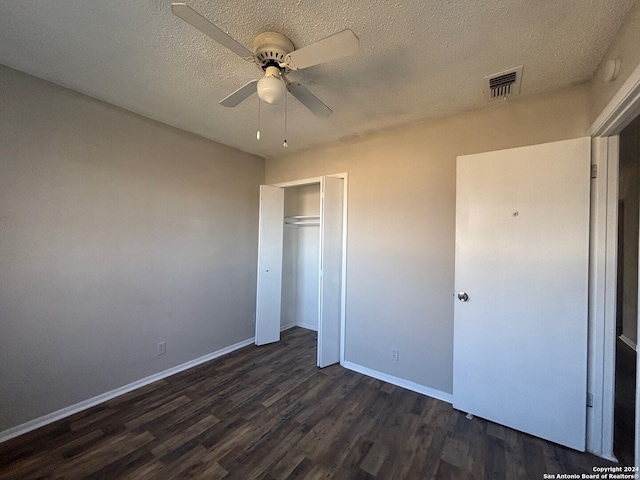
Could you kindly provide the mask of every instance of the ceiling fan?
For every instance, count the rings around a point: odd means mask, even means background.
[[[246,60],[252,61],[265,72],[264,77],[258,80],[252,80],[220,101],[221,106],[234,107],[256,92],[261,100],[270,104],[280,104],[288,91],[315,115],[326,118],[332,114],[332,110],[300,83],[290,81],[285,77],[289,71],[302,69],[344,57],[356,54],[359,46],[359,39],[351,30],[347,29],[305,47],[296,50],[290,39],[278,32],[263,32],[254,39],[254,52],[250,51],[208,20],[184,3],[173,3],[171,7],[174,14],[200,31]]]

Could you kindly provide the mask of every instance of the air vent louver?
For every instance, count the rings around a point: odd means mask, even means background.
[[[487,100],[492,100],[519,95],[523,67],[521,66],[485,77],[484,76],[485,86],[484,90]]]

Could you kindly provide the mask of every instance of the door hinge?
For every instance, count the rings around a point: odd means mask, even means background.
[[[591,178],[597,178],[597,166],[596,164],[592,164],[591,167]]]
[[[593,407],[593,394],[591,393],[587,393],[587,399],[586,403],[587,407]]]

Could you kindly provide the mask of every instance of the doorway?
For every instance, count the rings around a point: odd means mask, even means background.
[[[640,64],[629,75],[592,124],[589,130],[592,140],[592,168],[589,297],[589,367],[588,371],[587,448],[590,452],[613,461],[617,460],[614,451],[615,395],[617,330],[618,290],[618,237],[619,173],[620,135],[625,128],[636,121],[640,113]],[[640,415],[636,414],[634,429],[634,448],[632,465],[640,465]],[[637,391],[631,393],[635,398],[634,412],[640,412],[640,396]],[[629,216],[629,205],[625,201],[623,217]],[[636,376],[640,373],[636,363]],[[627,423],[635,421],[630,417]]]
[[[323,367],[343,361],[345,297],[347,182],[347,174],[343,173],[281,184],[261,186],[259,226],[257,299],[256,310],[256,346],[279,341],[281,330],[296,325],[318,331],[317,366]]]
[[[640,226],[639,222],[640,218],[640,117],[638,117],[621,131],[619,139],[618,170],[618,217],[617,272],[616,297],[616,338],[614,408],[614,454],[623,465],[634,465],[634,456],[636,413],[635,405],[636,401],[638,307],[638,251]]]

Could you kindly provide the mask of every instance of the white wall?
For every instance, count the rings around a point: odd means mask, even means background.
[[[345,360],[382,373],[395,376],[441,392],[452,393],[454,244],[455,238],[455,156],[585,136],[589,125],[589,86],[583,85],[545,96],[510,102],[500,102],[484,109],[405,128],[369,136],[266,161],[266,183],[270,184],[342,172],[349,172],[346,323]],[[392,361],[391,348],[399,348],[401,361]]]
[[[296,300],[296,324],[305,328],[316,330],[318,329],[319,310],[319,266],[320,230],[319,226],[304,226],[298,228],[298,262]]]
[[[264,176],[264,160],[147,119],[5,67],[0,67],[0,320],[0,431],[4,430],[252,337],[255,303],[258,199]],[[156,343],[166,340],[167,354],[156,356]]]

